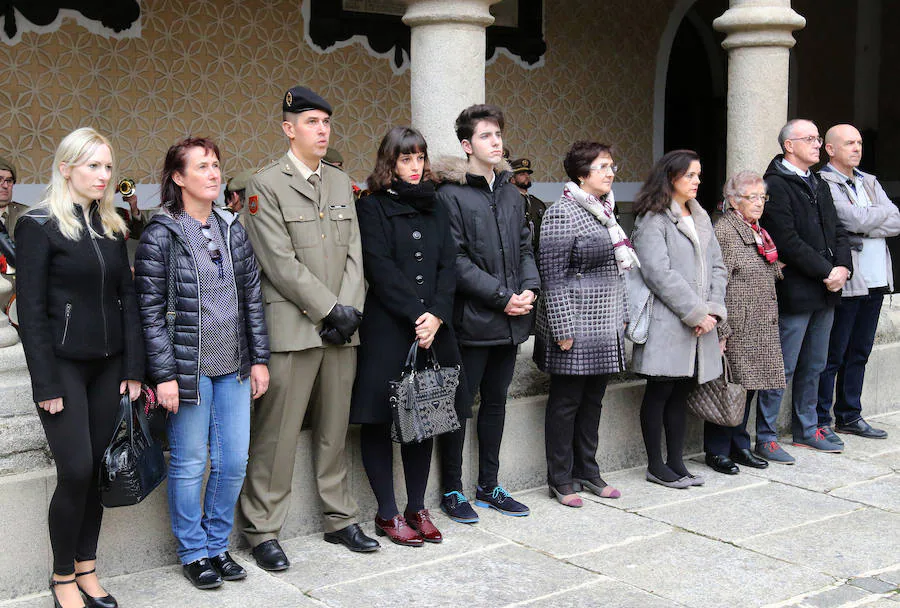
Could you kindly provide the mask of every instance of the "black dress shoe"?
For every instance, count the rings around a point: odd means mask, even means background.
[[[324,541],[334,544],[343,544],[352,551],[357,552],[372,552],[379,549],[380,545],[376,540],[366,536],[358,524],[352,524],[338,531],[324,533]]]
[[[88,594],[81,586],[78,582],[78,577],[89,575],[95,573],[95,568],[88,571],[75,574],[75,581],[81,593],[85,603],[85,608],[118,608],[118,604],[115,598],[110,594],[100,597],[95,597]]]
[[[717,472],[730,475],[734,475],[739,473],[739,468],[731,459],[723,455],[706,454],[705,461],[708,466]]]
[[[849,424],[837,424],[834,429],[839,433],[854,434],[866,438],[885,439],[888,435],[886,431],[872,427],[864,419],[861,418]]]
[[[203,558],[182,566],[184,576],[198,589],[213,589],[223,585],[223,580],[213,568],[207,558]]]
[[[744,448],[731,453],[731,460],[738,464],[752,468],[763,469],[767,468],[769,465],[768,461],[761,458],[752,453],[749,449]]]
[[[282,571],[290,568],[290,563],[286,555],[280,546],[277,539],[272,539],[263,542],[255,546],[252,550],[252,554],[256,561],[259,567],[267,571]]]
[[[246,570],[233,560],[229,553],[226,551],[219,555],[209,558],[210,563],[223,580],[228,581],[236,581],[246,578],[247,574]]]

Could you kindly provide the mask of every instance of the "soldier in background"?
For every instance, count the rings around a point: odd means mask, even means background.
[[[227,181],[224,193],[225,201],[225,207],[237,214],[243,209],[246,201],[246,189],[249,182],[256,171],[252,169],[246,169],[236,174]]]
[[[539,242],[541,221],[548,205],[537,197],[527,193],[532,184],[531,176],[533,172],[531,160],[527,158],[520,158],[510,161],[513,174],[509,181],[519,190],[525,200],[525,213],[532,235],[532,241],[535,260],[537,261],[539,256]]]

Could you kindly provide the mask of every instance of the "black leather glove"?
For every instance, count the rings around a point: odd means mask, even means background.
[[[350,338],[345,339],[343,335],[335,328],[325,325],[319,332],[320,337],[325,343],[333,345],[342,345],[350,341]]]
[[[353,307],[342,305],[337,303],[329,314],[325,317],[324,322],[325,326],[337,330],[348,343],[362,321],[362,313]]]

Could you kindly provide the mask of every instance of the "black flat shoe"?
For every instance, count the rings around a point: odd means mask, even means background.
[[[182,566],[184,576],[197,588],[205,590],[219,587],[223,584],[223,580],[213,568],[206,557]]]
[[[59,585],[62,585],[75,583],[75,579],[59,581],[51,578],[49,582],[49,588],[51,592],[51,595],[54,601],[54,608],[63,608],[57,597],[55,587]]]
[[[352,524],[338,531],[324,533],[323,537],[325,541],[333,544],[343,544],[350,550],[356,552],[372,552],[379,549],[380,545],[376,540],[366,536],[358,524]]]
[[[256,561],[258,566],[267,571],[282,571],[290,568],[290,562],[276,538],[263,542],[255,546],[252,550],[252,554]]]
[[[838,433],[853,434],[866,438],[881,439],[887,438],[888,434],[885,430],[875,428],[869,425],[864,419],[861,418],[849,424],[836,424],[835,429]]]
[[[739,468],[731,459],[723,455],[718,455],[706,454],[705,459],[707,466],[722,474],[735,475],[739,473]]]
[[[758,469],[766,469],[769,465],[768,461],[755,455],[750,450],[745,448],[731,453],[731,460],[740,465]]]
[[[79,584],[78,587],[85,601],[85,608],[118,608],[118,604],[116,600],[112,595],[108,594],[102,597],[95,597],[88,594]],[[83,576],[95,573],[95,569],[84,572],[75,574],[77,585],[77,578]]]
[[[226,581],[234,581],[241,580],[247,577],[247,573],[245,569],[238,564],[230,555],[227,551],[219,555],[209,558],[210,563],[215,571],[219,574],[222,579]]]

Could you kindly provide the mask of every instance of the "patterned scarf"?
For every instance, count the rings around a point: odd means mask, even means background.
[[[756,241],[758,252],[769,264],[775,263],[778,259],[777,249],[769,233],[759,225],[758,221],[749,222],[736,208],[732,208],[738,217],[753,230],[754,237]]]
[[[640,262],[627,235],[617,222],[614,212],[614,196],[612,191],[600,199],[583,191],[579,186],[572,182],[567,182],[563,192],[563,197],[573,200],[599,220],[607,229],[614,247],[614,254],[620,275],[634,267],[641,267]]]

